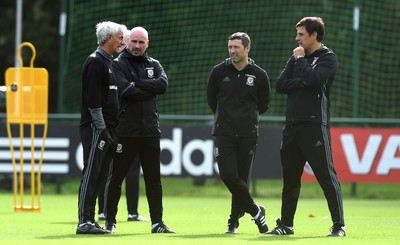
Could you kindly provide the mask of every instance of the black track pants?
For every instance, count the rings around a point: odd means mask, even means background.
[[[80,133],[82,142],[83,150],[84,167],[82,173],[82,177],[80,183],[78,201],[78,214],[79,224],[90,221],[90,222],[94,222],[96,200],[101,183],[107,178],[110,163],[114,155],[116,147],[117,139],[116,134],[114,129],[108,127],[108,130],[113,142],[103,139],[103,134],[99,135],[94,127],[90,125],[80,128]]]
[[[138,214],[139,193],[140,189],[140,165],[138,157],[137,157],[128,171],[127,175],[125,179],[125,188],[128,214]],[[98,199],[98,214],[104,213],[104,196],[106,183],[107,179],[105,178],[103,183],[101,184],[102,188],[99,188]]]
[[[295,124],[286,126],[283,133],[281,148],[281,160],[283,171],[283,181],[282,202],[281,213],[282,223],[287,226],[293,226],[293,222],[299,197],[301,185],[301,178],[305,163],[308,162],[314,173],[323,191],[327,201],[333,223],[339,223],[344,225],[344,221],[342,197],[341,186],[337,177],[333,164],[330,135],[330,131],[328,127],[315,124]]]
[[[257,144],[257,136],[247,137],[237,137],[215,136],[215,154],[217,161],[219,170],[219,174],[222,180],[232,194],[231,218],[236,219],[240,218],[244,211],[254,216],[258,213],[258,207],[255,203],[250,193],[248,184]]]
[[[111,167],[112,171],[109,175],[107,180],[105,196],[106,206],[105,206],[107,222],[111,222],[116,223],[116,216],[118,209],[118,205],[121,194],[121,185],[136,157],[139,156],[139,161],[142,167],[147,199],[149,207],[150,217],[153,224],[162,222],[163,207],[162,202],[162,189],[160,169],[160,137],[125,138],[120,136],[116,153]]]

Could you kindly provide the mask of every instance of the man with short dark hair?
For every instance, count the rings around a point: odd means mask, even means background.
[[[239,226],[239,220],[245,213],[249,213],[254,219],[260,233],[268,232],[268,226],[265,219],[265,208],[255,203],[249,191],[249,182],[251,169],[257,147],[259,115],[267,111],[270,99],[270,83],[266,71],[256,65],[254,61],[248,57],[251,43],[250,38],[246,33],[240,32],[231,35],[228,39],[228,52],[230,57],[213,68],[209,76],[207,84],[207,98],[208,104],[215,116],[212,133],[215,138],[215,155],[218,165],[220,177],[232,194],[231,211],[226,234],[236,234]]]
[[[301,178],[306,161],[310,165],[323,191],[327,201],[333,223],[329,236],[345,236],[343,208],[341,187],[334,168],[332,154],[330,132],[330,90],[336,74],[338,65],[337,57],[334,52],[321,43],[324,36],[324,21],[318,17],[305,17],[296,24],[296,40],[299,46],[295,48],[284,69],[279,76],[276,83],[276,92],[287,94],[286,124],[283,133],[280,152],[283,172],[283,182],[281,218],[277,220],[277,226],[267,234],[286,235],[294,234],[293,223],[301,188]]]

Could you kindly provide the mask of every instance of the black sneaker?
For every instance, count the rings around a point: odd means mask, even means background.
[[[277,226],[273,229],[272,230],[267,232],[266,234],[283,235],[290,235],[294,234],[294,229],[290,227],[286,226],[283,225],[280,219],[277,219],[276,222]]]
[[[332,237],[336,236],[341,237],[346,236],[345,227],[343,225],[339,224],[335,224],[331,227],[330,232],[327,236],[332,236]]]
[[[76,230],[76,234],[104,234],[108,233],[108,232],[100,227],[97,227],[94,223],[90,222],[86,222],[86,223],[79,224]]]
[[[152,228],[151,232],[154,233],[177,233],[173,230],[172,230],[166,226],[162,221],[161,223],[159,223],[156,227]]]
[[[239,226],[239,224],[238,220],[229,219],[228,222],[227,230],[224,232],[227,234],[236,234]]]
[[[101,213],[99,214],[98,215],[98,220],[101,221],[105,221],[106,219],[105,215],[103,214],[105,213]]]
[[[264,233],[268,232],[268,226],[266,222],[266,220],[265,213],[266,215],[265,207],[261,205],[259,205],[260,213],[257,219],[254,219],[255,223],[258,227],[260,233]]]
[[[91,222],[96,226],[94,227],[103,229],[103,227],[102,227],[97,223],[99,222]]]
[[[146,222],[150,220],[138,214],[128,214],[127,222],[128,221],[135,221]]]
[[[116,225],[115,223],[106,223],[106,231],[111,234],[114,234],[115,233]]]

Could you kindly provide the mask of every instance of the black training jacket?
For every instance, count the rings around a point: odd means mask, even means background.
[[[103,118],[106,124],[115,127],[118,121],[118,114],[119,108],[117,86],[112,67],[112,57],[108,55],[100,49],[98,49],[90,55],[86,60],[82,68],[81,109],[81,116],[80,125],[81,127],[93,122],[89,109],[102,108]]]
[[[249,59],[249,65],[239,72],[233,65],[229,57],[223,62],[215,66],[210,73],[207,84],[207,98],[208,104],[215,116],[214,126],[212,132],[214,136],[220,135],[229,136],[251,136],[258,135],[259,114],[266,112],[269,105],[271,91],[269,79],[266,71],[255,64],[253,60]]]
[[[126,49],[121,52],[118,58],[114,59],[113,65],[117,80],[120,103],[121,110],[117,130],[118,137],[159,137],[161,132],[159,128],[159,117],[157,107],[157,95],[166,93],[168,83],[168,79],[164,70],[159,61],[148,56],[146,52],[143,56],[135,57]]]
[[[300,58],[296,61],[293,56],[288,61],[284,69],[279,76],[276,82],[276,92],[287,94],[286,124],[301,123],[301,122],[310,123],[316,123],[329,126],[330,120],[330,90],[338,68],[338,63],[336,55],[326,46],[323,46],[313,53],[305,56],[304,58]]]

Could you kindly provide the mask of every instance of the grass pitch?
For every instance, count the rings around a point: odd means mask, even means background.
[[[287,236],[260,235],[256,226],[249,215],[244,216],[240,221],[239,233],[235,235],[224,235],[230,208],[230,201],[228,197],[164,196],[164,221],[171,228],[176,230],[177,234],[150,234],[150,222],[127,222],[126,201],[125,196],[121,197],[117,219],[118,223],[115,235],[76,235],[75,231],[77,224],[77,195],[70,194],[62,195],[42,195],[42,209],[41,213],[13,212],[13,194],[0,194],[0,244],[4,245],[13,244],[66,244],[70,245],[87,244],[198,244],[204,245],[219,244],[336,244],[392,244],[397,244],[400,240],[400,200],[373,200],[348,198],[344,200],[347,237],[330,238],[326,236],[332,224],[325,199],[319,198],[308,199],[300,198],[295,220],[295,235]],[[280,198],[255,198],[256,203],[265,205],[267,209],[267,220],[271,229],[275,226],[275,218],[279,217],[280,209]],[[139,209],[142,216],[149,217],[146,198],[141,195]]]

